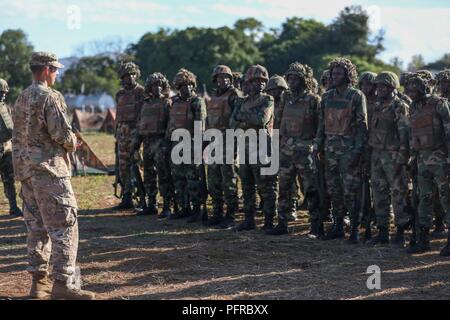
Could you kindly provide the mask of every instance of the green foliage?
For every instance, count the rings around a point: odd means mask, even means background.
[[[29,63],[33,49],[33,46],[28,42],[26,34],[21,30],[5,30],[0,36],[0,78],[4,79],[8,82],[10,89],[7,99],[9,103],[13,104],[20,92],[29,85],[31,84],[31,72],[29,68]]]
[[[436,61],[425,66],[425,68],[429,69],[436,70],[450,69],[450,53],[446,53],[448,54],[444,54],[443,57],[442,57]]]
[[[73,66],[67,70],[61,80],[57,85],[57,89],[66,92],[71,92],[77,94],[82,93],[82,89],[84,86],[84,93],[88,94],[105,91],[114,97],[120,86],[120,83],[117,76],[117,72],[118,64],[116,60],[110,57],[100,55],[98,56],[86,57],[82,58]]]

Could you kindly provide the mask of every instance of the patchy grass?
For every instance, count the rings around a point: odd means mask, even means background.
[[[82,271],[85,288],[97,292],[101,299],[450,299],[450,281],[448,275],[450,260],[438,257],[438,249],[444,245],[444,240],[433,240],[431,253],[410,257],[402,250],[390,247],[369,248],[362,245],[349,245],[342,240],[326,242],[312,240],[307,237],[308,228],[306,214],[302,213],[302,219],[290,225],[291,235],[276,237],[265,236],[260,230],[238,233],[228,230],[215,230],[182,221],[158,220],[154,217],[136,217],[132,211],[113,212],[109,209],[119,202],[112,194],[112,184],[114,177],[103,176],[75,177],[73,183],[79,205],[80,244],[78,258]],[[2,193],[0,199],[0,298],[18,298],[27,296],[31,279],[26,271],[26,230],[22,219],[12,219],[6,215],[7,204]],[[377,265],[382,269],[381,290],[369,291],[366,285],[368,277],[366,270],[369,265]],[[258,221],[261,226],[262,217],[258,215]]]

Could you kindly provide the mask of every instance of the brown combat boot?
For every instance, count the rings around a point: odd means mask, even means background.
[[[31,288],[30,291],[29,297],[32,299],[44,299],[50,297],[50,296],[52,292],[52,282],[50,278],[46,275],[33,275]]]
[[[51,298],[54,300],[91,300],[95,299],[95,294],[92,292],[84,290],[73,288],[75,287],[70,286],[64,281],[55,280],[53,286],[51,294]]]

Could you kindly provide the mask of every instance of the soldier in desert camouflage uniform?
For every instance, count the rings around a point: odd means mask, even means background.
[[[95,294],[73,287],[76,268],[76,260],[78,244],[77,204],[70,180],[71,175],[69,153],[75,151],[77,140],[66,118],[67,108],[61,93],[49,87],[54,84],[59,68],[63,67],[54,54],[42,52],[33,53],[30,64],[34,80],[32,84],[19,95],[13,110],[14,129],[13,134],[13,161],[16,179],[22,182],[21,197],[24,203],[24,219],[28,232],[27,243],[29,270],[33,277],[30,298],[44,298],[51,294],[53,299],[93,299]],[[52,255],[54,287],[48,277],[49,261]]]
[[[0,78],[0,174],[3,182],[5,195],[8,200],[10,207],[10,215],[15,216],[22,216],[22,212],[17,206],[15,185],[14,184],[14,176],[12,160],[12,147],[11,143],[13,124],[8,108],[4,102],[9,89],[7,82]]]

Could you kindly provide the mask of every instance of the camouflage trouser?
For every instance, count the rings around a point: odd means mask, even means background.
[[[236,166],[231,164],[212,164],[207,166],[208,191],[211,196],[213,204],[214,212],[221,212],[223,208],[224,200],[228,208],[236,212],[238,207],[237,194],[237,177]]]
[[[417,178],[419,199],[418,214],[418,226],[430,229],[432,227],[433,207],[433,189],[435,185],[438,190],[441,205],[445,215],[445,222],[450,226],[450,215],[449,182],[447,174],[447,155],[443,150],[427,151],[420,151],[417,156]]]
[[[253,216],[256,209],[256,197],[257,187],[261,192],[263,203],[264,203],[263,212],[266,219],[272,219],[276,213],[277,197],[277,175],[261,175],[260,170],[264,166],[260,164],[240,164],[239,173],[241,179],[244,202],[244,214]]]
[[[398,152],[378,150],[374,149],[372,152],[371,163],[371,178],[373,193],[374,208],[378,227],[389,228],[390,221],[391,203],[395,217],[395,225],[398,227],[403,227],[409,222],[410,218],[407,209],[407,203],[408,185],[406,169],[404,166],[399,172],[396,172],[397,164],[396,160]]]
[[[353,151],[344,151],[336,150],[332,152],[328,150],[325,150],[326,168],[326,178],[328,190],[330,195],[333,209],[333,215],[337,218],[343,218],[347,211],[353,224],[359,224],[359,204],[357,196],[361,187],[360,166],[351,166],[351,162],[353,157]]]
[[[165,199],[163,200],[169,202],[173,199],[174,193],[174,188],[172,180],[170,164],[170,148],[167,148],[165,139],[160,137],[148,137],[144,139],[144,155],[143,159],[144,165],[144,185],[148,196],[150,200],[150,205],[156,205],[157,201],[158,185],[160,194]]]
[[[52,257],[53,271],[53,278],[62,281],[66,281],[74,275],[78,246],[77,202],[71,185],[70,178],[58,178],[44,172],[40,172],[21,182],[22,186],[20,194],[24,204],[24,220],[28,231],[27,242],[28,259],[29,263],[28,271],[33,274],[47,274],[50,256]]]
[[[118,145],[119,163],[119,174],[122,184],[124,197],[131,197],[132,190],[131,179],[131,161],[132,143],[132,139],[136,134],[136,130],[135,126],[128,123],[119,123],[117,127],[116,136],[117,141]]]
[[[278,219],[281,224],[287,224],[287,216],[291,211],[293,195],[293,188],[296,184],[297,177],[300,176],[300,179],[303,185],[304,195],[307,202],[309,214],[310,214],[310,221],[314,221],[319,219],[319,202],[316,179],[316,171],[311,155],[312,149],[304,148],[293,151],[286,146],[282,146],[280,153],[279,187],[279,208]],[[298,191],[296,187],[294,191]]]
[[[16,193],[14,181],[14,175],[12,161],[12,154],[9,150],[9,152],[3,152],[5,153],[0,152],[0,173],[4,186],[4,192],[6,197],[11,205],[12,203],[16,204]]]
[[[200,170],[201,166],[197,164],[175,164],[171,161],[171,167],[172,179],[174,184],[175,190],[175,198],[178,204],[185,208],[191,205],[201,207],[202,197],[202,185],[201,181]]]

